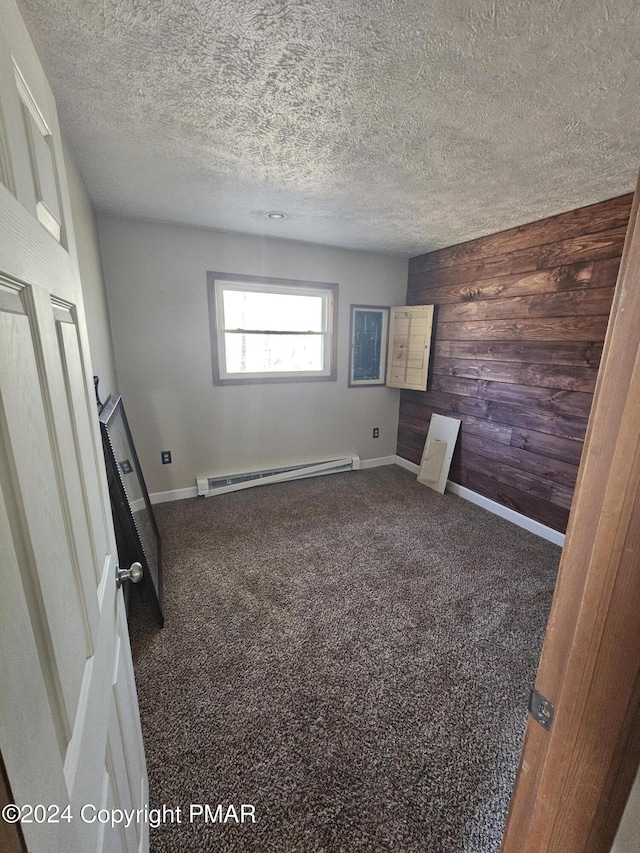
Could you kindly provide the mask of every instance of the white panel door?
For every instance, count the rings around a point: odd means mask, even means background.
[[[90,367],[72,224],[53,98],[13,1],[0,0],[0,265],[0,528],[1,566],[0,623],[0,747],[16,804],[22,809],[22,829],[29,853],[148,850],[148,826],[136,819],[128,827],[104,825],[97,817],[99,809],[142,809],[147,801],[146,769],[122,596],[115,584],[116,553]]]

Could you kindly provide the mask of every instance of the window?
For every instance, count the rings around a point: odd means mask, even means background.
[[[238,384],[262,382],[282,382],[336,379],[336,350],[337,284],[254,277],[210,272],[208,276],[213,371],[215,384]]]

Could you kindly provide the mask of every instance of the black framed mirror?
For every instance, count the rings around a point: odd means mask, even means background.
[[[103,408],[99,414],[119,556],[120,561],[130,563],[138,561],[143,565],[143,595],[148,601],[160,626],[164,624],[162,608],[162,584],[161,541],[156,521],[133,441],[121,396],[116,393]]]

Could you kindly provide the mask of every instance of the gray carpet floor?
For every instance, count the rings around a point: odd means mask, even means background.
[[[498,851],[525,725],[528,690],[534,679],[561,549],[453,495],[440,496],[416,483],[415,476],[396,466],[256,488],[210,499],[185,500],[155,507],[163,542],[166,628],[157,632],[135,594],[130,616],[134,660],[149,773],[151,805],[182,806],[183,824],[166,824],[151,832],[152,853],[180,851],[240,851],[322,853],[385,851],[441,853],[490,853]],[[205,823],[203,816],[188,823],[189,804],[230,805],[253,804],[257,822]]]

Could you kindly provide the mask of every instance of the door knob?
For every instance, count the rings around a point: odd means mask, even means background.
[[[133,583],[137,583],[143,578],[143,570],[142,565],[138,562],[133,562],[128,570],[116,566],[116,585],[119,589],[125,580],[130,579]]]

